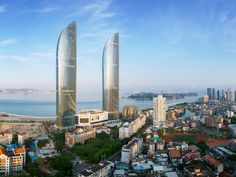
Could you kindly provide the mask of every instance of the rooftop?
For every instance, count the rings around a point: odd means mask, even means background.
[[[123,146],[125,149],[129,149],[136,143],[138,143],[139,139],[132,139],[129,143]]]
[[[167,177],[178,177],[177,173],[175,172],[166,172],[165,175]]]
[[[189,173],[187,174],[191,177],[199,177],[197,176],[211,177],[213,173],[212,171],[206,164],[202,163],[199,163],[195,165],[192,165],[184,167]]]
[[[210,155],[206,155],[205,157],[204,155],[204,159],[208,162],[213,165],[219,166],[221,164],[220,161],[219,161]]]
[[[77,170],[77,174],[81,174],[85,176],[89,176],[94,173],[109,165],[111,163],[107,162],[102,162],[104,163],[100,163],[98,164],[89,166],[86,168],[81,168],[79,167]],[[77,165],[79,166],[81,166],[81,164]]]
[[[173,149],[169,150],[169,153],[171,158],[180,158],[181,156],[180,151],[176,149]]]
[[[15,154],[25,153],[25,149],[21,147],[22,148],[18,148],[14,149]]]
[[[220,140],[209,137],[206,141],[206,144],[210,147],[224,146],[224,145],[228,144],[228,140],[226,139],[220,139]]]
[[[7,155],[7,153],[5,149],[6,148],[4,148],[0,146],[0,155]]]
[[[89,110],[82,110],[79,112],[75,114],[92,114],[105,113],[109,113],[106,111],[104,111],[100,109],[93,109]]]

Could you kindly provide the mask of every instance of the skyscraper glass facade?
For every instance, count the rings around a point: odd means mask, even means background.
[[[70,128],[74,126],[75,115],[76,111],[76,22],[73,22],[62,31],[58,40],[57,49],[56,54],[57,52],[56,61],[57,62],[56,69],[56,75],[57,77],[56,84],[57,94],[56,99],[57,127],[64,129]]]
[[[104,48],[103,55],[103,63],[102,68],[103,68],[102,72],[103,76],[103,110],[109,112],[109,117],[113,119],[115,119],[119,118],[119,33],[114,33],[112,37],[108,39]]]

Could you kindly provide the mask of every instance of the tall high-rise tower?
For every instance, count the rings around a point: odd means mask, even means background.
[[[119,33],[114,33],[111,38],[108,39],[104,48],[103,55],[102,73],[103,75],[103,110],[109,112],[109,117],[113,119],[115,119],[119,118]]]
[[[166,115],[167,107],[166,98],[162,97],[162,95],[158,95],[158,97],[155,97],[153,100],[153,126],[159,127],[159,126],[163,125],[163,124],[166,120]]]
[[[212,100],[213,96],[212,92],[212,88],[207,88],[207,93],[209,100]]]
[[[72,22],[70,25],[63,29],[58,40],[56,62],[57,62],[56,71],[56,85],[57,93],[56,100],[57,126],[62,129],[72,128],[74,126],[74,122],[76,110],[76,22]]]

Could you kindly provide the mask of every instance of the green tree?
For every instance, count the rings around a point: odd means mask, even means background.
[[[204,142],[206,141],[199,141],[197,144],[197,145],[199,148],[201,152],[202,154],[203,152],[203,155],[207,152],[205,151],[209,149],[209,146]]]
[[[175,134],[176,132],[176,131],[174,127],[169,127],[166,129],[166,133],[169,134]]]
[[[163,136],[165,132],[164,129],[159,129],[158,132],[157,132],[159,137],[162,137]]]

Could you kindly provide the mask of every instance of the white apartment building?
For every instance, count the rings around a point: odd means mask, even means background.
[[[132,128],[130,124],[131,123],[126,122],[122,125],[123,126],[119,128],[119,139],[123,139],[127,137],[130,137],[131,136],[133,132],[132,133]]]
[[[11,172],[17,172],[22,171],[24,166],[25,166],[26,162],[26,152],[24,147],[17,148],[10,151],[6,151],[3,147],[0,147],[0,174],[4,174],[7,175]]]
[[[25,140],[27,137],[27,133],[21,133],[23,134],[18,134],[18,143],[19,145],[23,145],[25,141]]]
[[[0,147],[0,174],[3,174],[8,175],[10,172],[10,165],[9,160],[10,162],[9,156],[8,158],[7,153],[3,147]]]
[[[78,112],[75,116],[75,126],[83,127],[96,126],[104,122],[108,121],[108,113],[107,111],[103,111],[99,109],[93,109],[91,110],[85,110]]]
[[[131,122],[130,123],[128,122],[123,123],[123,124],[119,129],[119,139],[122,139],[127,138],[131,136],[135,133],[142,127],[145,125],[146,121],[146,116],[143,114],[138,117],[138,118]]]
[[[142,145],[143,141],[141,137],[141,139],[137,138],[133,138],[130,142],[122,147],[121,162],[126,163],[132,162],[131,161],[132,159],[136,157],[141,150]]]
[[[154,98],[153,101],[153,126],[157,127],[164,123],[166,120],[166,115],[167,107],[166,98],[162,97],[162,95],[158,95],[158,97]]]
[[[13,136],[13,134],[9,132],[4,132],[6,133],[0,133],[0,143],[3,145],[7,145],[11,144]]]

